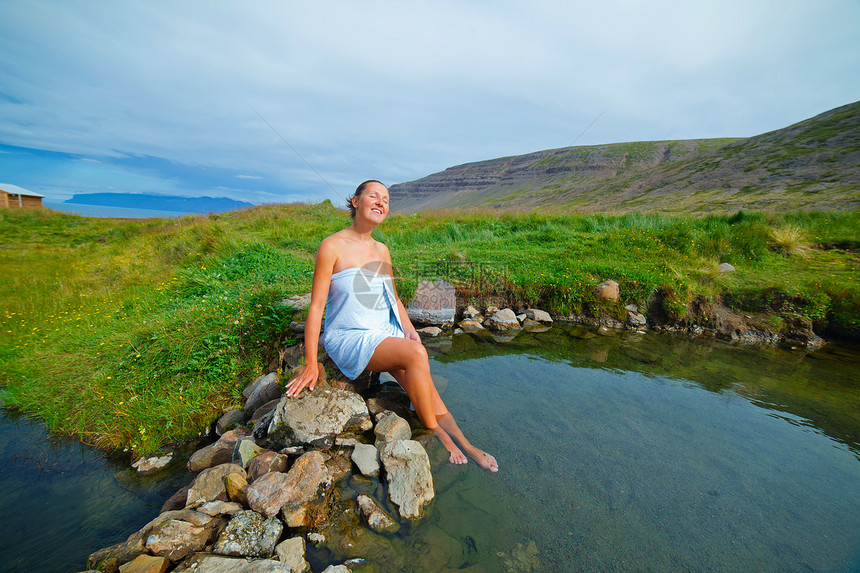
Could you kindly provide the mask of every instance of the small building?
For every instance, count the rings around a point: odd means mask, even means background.
[[[44,196],[40,194],[30,191],[14,185],[4,183],[0,183],[0,208],[40,209],[43,208],[42,200]]]

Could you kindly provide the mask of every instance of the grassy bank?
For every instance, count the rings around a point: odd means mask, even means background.
[[[273,359],[285,340],[293,309],[278,303],[286,296],[309,291],[315,250],[322,238],[348,224],[348,215],[327,204],[267,206],[227,214],[164,220],[126,221],[83,218],[49,211],[33,212],[0,211],[0,381],[6,388],[4,401],[45,419],[52,430],[73,434],[101,447],[150,453],[166,440],[191,437],[228,405],[238,403],[241,389]],[[375,232],[391,249],[403,298],[408,298],[418,280],[441,276],[462,284],[466,298],[520,301],[565,314],[582,312],[622,317],[625,303],[643,304],[659,293],[667,316],[682,321],[693,299],[724,300],[741,312],[768,312],[776,329],[785,318],[806,317],[817,326],[860,337],[860,281],[857,277],[860,213],[817,213],[773,216],[742,212],[730,217],[687,218],[652,215],[598,216],[478,213],[422,213],[391,217]],[[621,302],[601,307],[592,295],[595,284],[610,277],[620,283]],[[718,273],[718,263],[733,263],[736,273]]]

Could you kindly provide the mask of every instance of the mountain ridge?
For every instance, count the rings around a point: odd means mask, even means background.
[[[189,197],[136,193],[106,193],[75,194],[72,198],[65,201],[66,204],[76,204],[145,209],[165,211],[196,213],[203,214],[213,212],[219,213],[254,206],[250,203],[222,197]]]
[[[611,212],[722,213],[745,209],[775,210],[860,209],[860,101],[823,113],[781,129],[747,138],[706,139],[622,143],[558,148],[458,165],[423,178],[390,186],[392,204],[399,212],[430,208],[480,208],[526,210],[555,209],[586,212]]]

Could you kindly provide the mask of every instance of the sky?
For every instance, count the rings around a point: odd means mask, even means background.
[[[420,178],[454,165],[558,147],[637,141],[750,136],[778,129],[860,99],[860,0],[578,1],[295,2],[0,0],[0,180],[47,195],[46,201],[63,201],[78,193],[109,192],[226,197],[252,203],[343,201],[363,179],[379,179],[388,185]]]

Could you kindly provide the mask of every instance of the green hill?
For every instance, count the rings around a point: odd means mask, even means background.
[[[415,181],[390,186],[393,207],[403,212],[427,208],[480,208],[526,210],[546,209],[585,212],[731,213],[743,208],[782,212],[801,210],[851,210],[860,208],[860,101],[819,115],[786,128],[745,139],[714,139],[626,143],[561,148],[455,166]]]

